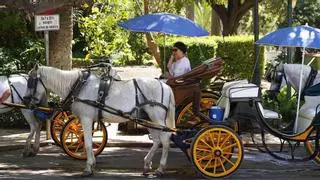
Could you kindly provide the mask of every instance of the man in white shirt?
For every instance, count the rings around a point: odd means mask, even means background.
[[[0,82],[0,104],[1,104],[8,99],[8,98],[11,94],[10,89],[6,87],[4,83]]]
[[[187,47],[184,43],[180,42],[176,42],[173,46],[172,52],[172,56],[171,56],[167,65],[167,67],[169,71],[168,79],[180,76],[190,71],[191,71],[191,67],[189,59],[186,57]]]

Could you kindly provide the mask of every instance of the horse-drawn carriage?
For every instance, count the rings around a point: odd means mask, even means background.
[[[200,114],[204,117],[207,117],[207,111],[218,99],[217,95],[208,91],[201,91],[201,81],[205,78],[210,78],[217,75],[221,68],[222,64],[222,60],[219,58],[213,58],[206,61],[199,66],[195,68],[190,72],[182,76],[171,79],[168,83],[173,90],[176,104],[176,126],[187,128],[193,126],[197,126],[202,123],[208,122],[208,120],[201,120],[198,116],[199,112],[204,112]],[[78,159],[86,159],[86,155],[84,151],[83,131],[79,119],[73,115],[66,109],[61,108],[61,109],[53,118],[50,129],[52,138],[57,145],[61,145],[65,152],[72,157]],[[95,137],[94,155],[100,154],[107,143],[107,130],[104,123],[99,122],[99,124],[93,126],[93,134]]]
[[[282,117],[276,112],[264,109],[261,103],[259,91],[259,87],[246,81],[238,81],[225,83],[221,93],[222,95],[215,104],[225,110],[224,114],[223,121],[213,121],[208,115],[208,110],[215,102],[213,96],[201,93],[200,82],[205,77],[212,77],[218,73],[222,64],[222,60],[217,58],[207,61],[187,74],[182,77],[178,77],[168,82],[172,88],[175,99],[178,105],[188,104],[181,107],[178,115],[175,117],[181,117],[180,122],[193,122],[188,125],[181,123],[179,128],[177,129],[172,126],[170,121],[163,122],[159,121],[149,121],[140,107],[147,106],[150,108],[159,106],[163,103],[170,102],[170,96],[164,97],[165,88],[156,101],[150,101],[145,89],[139,85],[134,88],[134,103],[133,110],[128,111],[124,111],[107,106],[96,107],[95,102],[80,98],[82,104],[87,103],[95,109],[100,108],[105,111],[109,111],[117,116],[122,116],[135,122],[148,127],[151,131],[159,130],[165,134],[172,132],[177,133],[171,138],[178,141],[177,146],[184,150],[199,173],[205,177],[222,177],[227,176],[234,172],[241,164],[243,157],[243,145],[239,136],[240,130],[233,128],[244,119],[258,120],[261,130],[262,139],[265,138],[265,130],[287,142],[304,142],[311,155],[302,159],[294,157],[294,145],[291,150],[290,158],[280,156],[277,152],[270,150],[264,140],[263,141],[266,150],[273,156],[283,160],[308,160],[314,158],[319,158],[319,141],[317,125],[317,115],[306,130],[295,135],[290,135],[284,134],[270,127],[266,120],[271,119],[278,119]],[[78,116],[74,116],[66,109],[59,107],[57,111],[52,124],[55,124],[55,133],[60,133],[62,146],[66,153],[71,156],[78,159],[86,159],[88,154],[85,148],[88,144],[85,145],[85,128],[88,124],[83,127]],[[42,83],[36,83],[29,81],[28,91],[32,97],[30,100],[37,99],[38,94],[42,94],[41,89],[46,90],[42,87],[51,87],[50,81],[46,75],[50,71],[58,71],[53,74],[59,74],[60,70],[44,67],[40,67],[40,69],[35,69],[30,73],[30,78],[34,80],[41,79]],[[107,133],[103,120],[99,119],[91,124],[91,128],[86,130],[91,130],[92,149],[95,156],[102,152],[107,142]],[[243,112],[236,109],[245,104],[250,108]],[[164,107],[160,107],[157,111],[170,112]],[[150,169],[148,160],[145,165],[145,171]],[[159,80],[152,80],[152,84],[158,84]],[[278,73],[279,69],[274,69],[274,74],[284,74]],[[279,80],[279,77],[273,76],[272,80]],[[156,88],[163,89],[164,84]],[[163,173],[163,169],[158,169],[159,173]],[[136,92],[142,93],[137,96]],[[159,135],[154,133],[153,137]],[[136,106],[136,101],[140,101]],[[80,72],[75,73],[78,76]],[[179,124],[179,118],[176,120]],[[84,83],[88,83],[86,79]],[[139,84],[143,82],[139,80]],[[143,98],[146,102],[142,102]],[[150,155],[147,159],[151,159]],[[75,99],[78,97],[71,97]],[[45,111],[45,109],[39,109]]]
[[[30,71],[27,90],[28,101],[24,102],[37,110],[55,112],[51,128],[52,136],[56,143],[61,145],[67,154],[78,159],[87,159],[84,175],[92,175],[95,163],[95,155],[101,153],[107,142],[107,131],[103,121],[105,117],[110,122],[122,122],[131,120],[148,128],[153,140],[153,146],[144,159],[144,174],[151,170],[152,158],[161,142],[163,149],[159,167],[156,171],[157,175],[162,175],[166,165],[170,138],[187,154],[197,171],[202,175],[209,178],[227,176],[234,172],[241,164],[243,157],[243,145],[238,134],[241,130],[237,126],[244,118],[257,122],[260,128],[264,147],[271,155],[282,160],[300,160],[320,159],[319,146],[319,114],[317,105],[308,125],[301,123],[307,128],[295,134],[285,134],[269,126],[267,119],[282,119],[278,113],[264,108],[261,102],[259,87],[246,81],[237,81],[224,84],[220,98],[217,103],[215,94],[201,91],[200,84],[203,78],[210,78],[216,75],[220,70],[222,63],[222,59],[216,58],[205,62],[185,75],[169,80],[167,85],[155,79],[135,79],[127,81],[120,81],[109,71],[111,66],[106,66],[107,71],[101,76],[90,75],[90,71],[64,71],[48,67],[36,67]],[[290,148],[289,156],[284,157],[269,149],[264,139],[266,130],[283,141]],[[54,109],[48,109],[38,108],[37,105],[45,93],[47,87],[64,99],[62,106]],[[224,110],[223,121],[214,121],[208,115],[209,108],[215,104]],[[304,142],[310,154],[307,158],[296,158],[294,152],[300,142]],[[272,81],[278,88],[284,73],[282,69],[275,68],[272,73],[280,76],[273,76]],[[295,125],[295,129],[299,129],[300,125]],[[243,111],[243,105],[248,108]],[[178,128],[174,128],[176,123]]]

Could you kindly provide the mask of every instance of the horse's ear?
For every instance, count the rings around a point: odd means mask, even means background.
[[[34,70],[38,70],[39,69],[39,65],[40,64],[36,63],[33,68]]]

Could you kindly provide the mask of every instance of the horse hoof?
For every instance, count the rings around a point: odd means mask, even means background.
[[[89,177],[93,176],[93,172],[91,171],[85,171],[82,173],[82,177]]]
[[[156,170],[155,172],[155,176],[158,177],[163,177],[164,173],[159,171],[160,170]]]

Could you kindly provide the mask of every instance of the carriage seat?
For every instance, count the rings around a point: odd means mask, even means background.
[[[250,98],[256,99],[254,98],[259,98],[259,87],[254,84],[249,83],[247,80],[240,80],[238,81],[233,81],[225,83],[222,90],[222,94],[217,103],[217,107],[218,106],[225,110],[224,118],[227,118],[229,115],[232,101],[233,102],[249,102]],[[273,111],[263,108],[262,104],[259,102],[258,106],[264,118],[269,119],[280,119],[282,118],[280,114],[274,111]]]
[[[201,79],[206,78],[210,78],[217,75],[222,67],[223,61],[220,57],[215,57],[205,61],[200,65],[194,68],[189,72],[177,77],[171,78],[173,79],[168,79],[168,80],[167,84],[171,86],[171,87],[176,86],[181,86],[189,84],[198,83],[199,83]]]
[[[217,57],[216,58],[212,58],[204,62],[200,65],[199,66],[194,68],[189,72],[183,75],[170,79],[168,79],[167,84],[172,88],[174,95],[176,103],[178,106],[191,99],[193,100],[197,99],[200,94],[200,83],[203,78],[210,78],[216,75],[217,75],[221,68],[223,62],[221,58]]]

